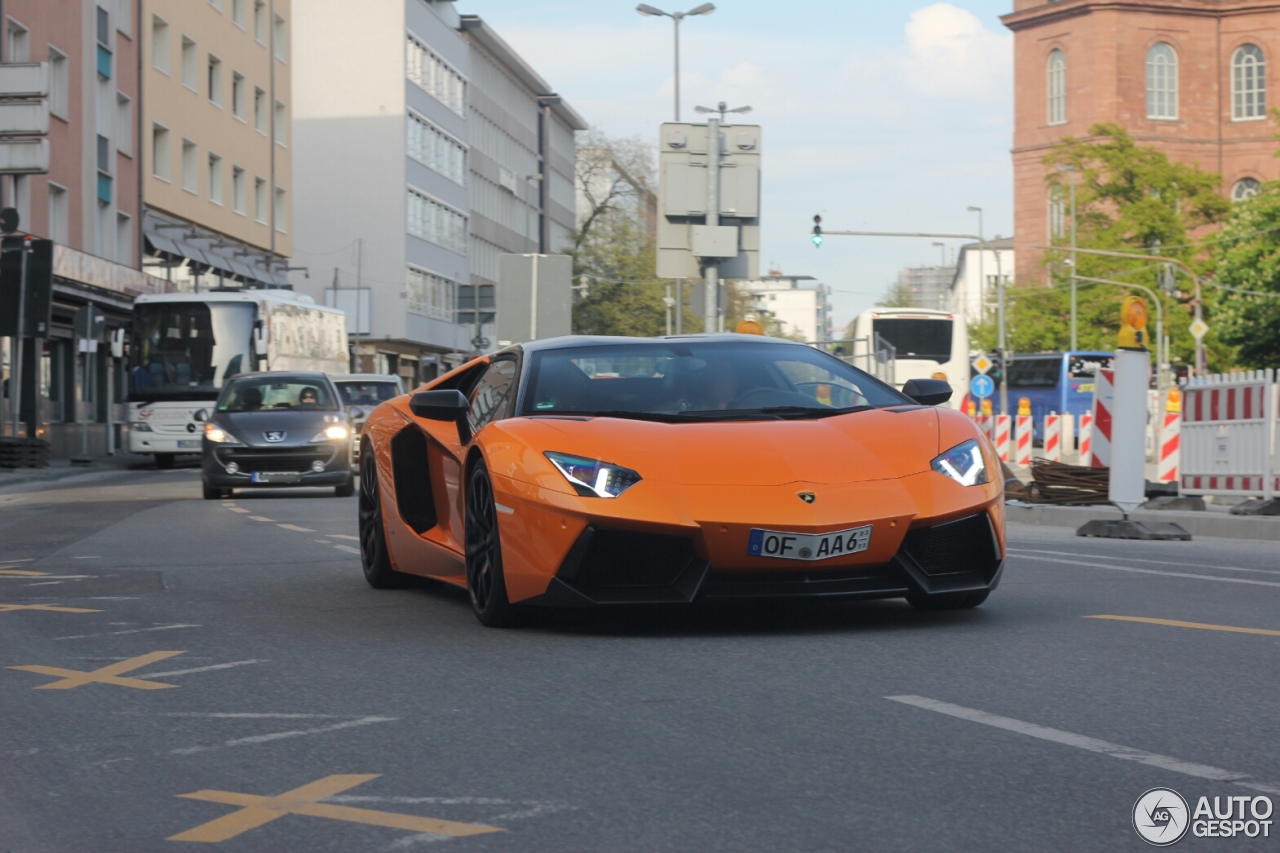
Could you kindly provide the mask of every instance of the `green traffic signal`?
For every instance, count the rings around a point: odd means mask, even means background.
[[[812,241],[816,247],[820,247],[823,241],[823,237],[820,233],[816,233],[811,237]]]

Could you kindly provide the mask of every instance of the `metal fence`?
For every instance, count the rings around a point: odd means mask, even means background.
[[[820,342],[809,342],[808,345],[830,353],[844,361],[873,375],[890,385],[895,385],[896,348],[878,333],[873,332],[871,337],[849,339]]]
[[[1274,448],[1276,434],[1277,396],[1276,376],[1272,370],[1258,370],[1221,375],[1197,376],[1184,386],[1183,417],[1180,440],[1180,492],[1191,495],[1222,495],[1272,497],[1276,495],[1276,470]]]

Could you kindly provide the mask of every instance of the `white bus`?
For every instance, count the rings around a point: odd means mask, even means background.
[[[177,453],[200,453],[202,425],[194,421],[194,413],[213,404],[226,380],[238,374],[270,370],[314,371],[340,375],[350,372],[345,317],[341,310],[316,304],[310,297],[286,289],[267,290],[225,290],[197,293],[146,294],[136,298],[130,332],[128,414],[130,424],[128,450],[133,453],[154,455],[159,468],[171,467]]]
[[[907,380],[917,378],[943,378],[952,385],[953,393],[949,405],[958,409],[967,392],[970,369],[969,360],[967,326],[963,315],[941,310],[906,308],[876,308],[864,312],[855,319],[853,326],[853,364],[864,369],[876,363],[876,352],[890,346],[894,359],[892,381],[900,390]]]

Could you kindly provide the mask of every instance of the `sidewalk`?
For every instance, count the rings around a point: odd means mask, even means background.
[[[1204,512],[1156,510],[1136,510],[1129,516],[1134,521],[1171,522],[1179,524],[1194,536],[1245,539],[1280,542],[1280,517],[1234,516],[1229,514],[1227,506],[1210,505]],[[1005,504],[1007,522],[1015,523],[1059,527],[1077,528],[1092,519],[1122,519],[1122,513],[1113,506],[1064,506],[1033,504],[1014,501]]]
[[[0,468],[0,489],[13,486],[33,483],[54,482],[74,477],[108,473],[118,473],[133,470],[156,470],[153,459],[147,455],[137,455],[119,451],[115,456],[95,457],[91,466],[72,466],[69,458],[51,459],[49,468],[20,468],[14,469]]]

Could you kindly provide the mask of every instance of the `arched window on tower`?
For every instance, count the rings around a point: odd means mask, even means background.
[[[1232,117],[1233,121],[1266,119],[1266,109],[1265,58],[1262,50],[1254,44],[1241,45],[1233,54],[1231,64]]]
[[[1261,191],[1261,183],[1257,179],[1250,177],[1240,179],[1234,185],[1231,192],[1231,197],[1233,201],[1243,201],[1254,196]]]
[[[1049,55],[1047,70],[1048,113],[1048,124],[1055,125],[1063,124],[1067,122],[1066,103],[1066,62],[1064,52],[1060,49],[1054,49]]]
[[[1151,47],[1147,56],[1147,115],[1148,119],[1173,120],[1178,119],[1178,61],[1176,52],[1168,43],[1160,42]]]
[[[1050,240],[1054,241],[1062,239],[1066,233],[1067,213],[1063,188],[1057,185],[1051,185],[1049,190],[1048,203],[1048,228]]]

